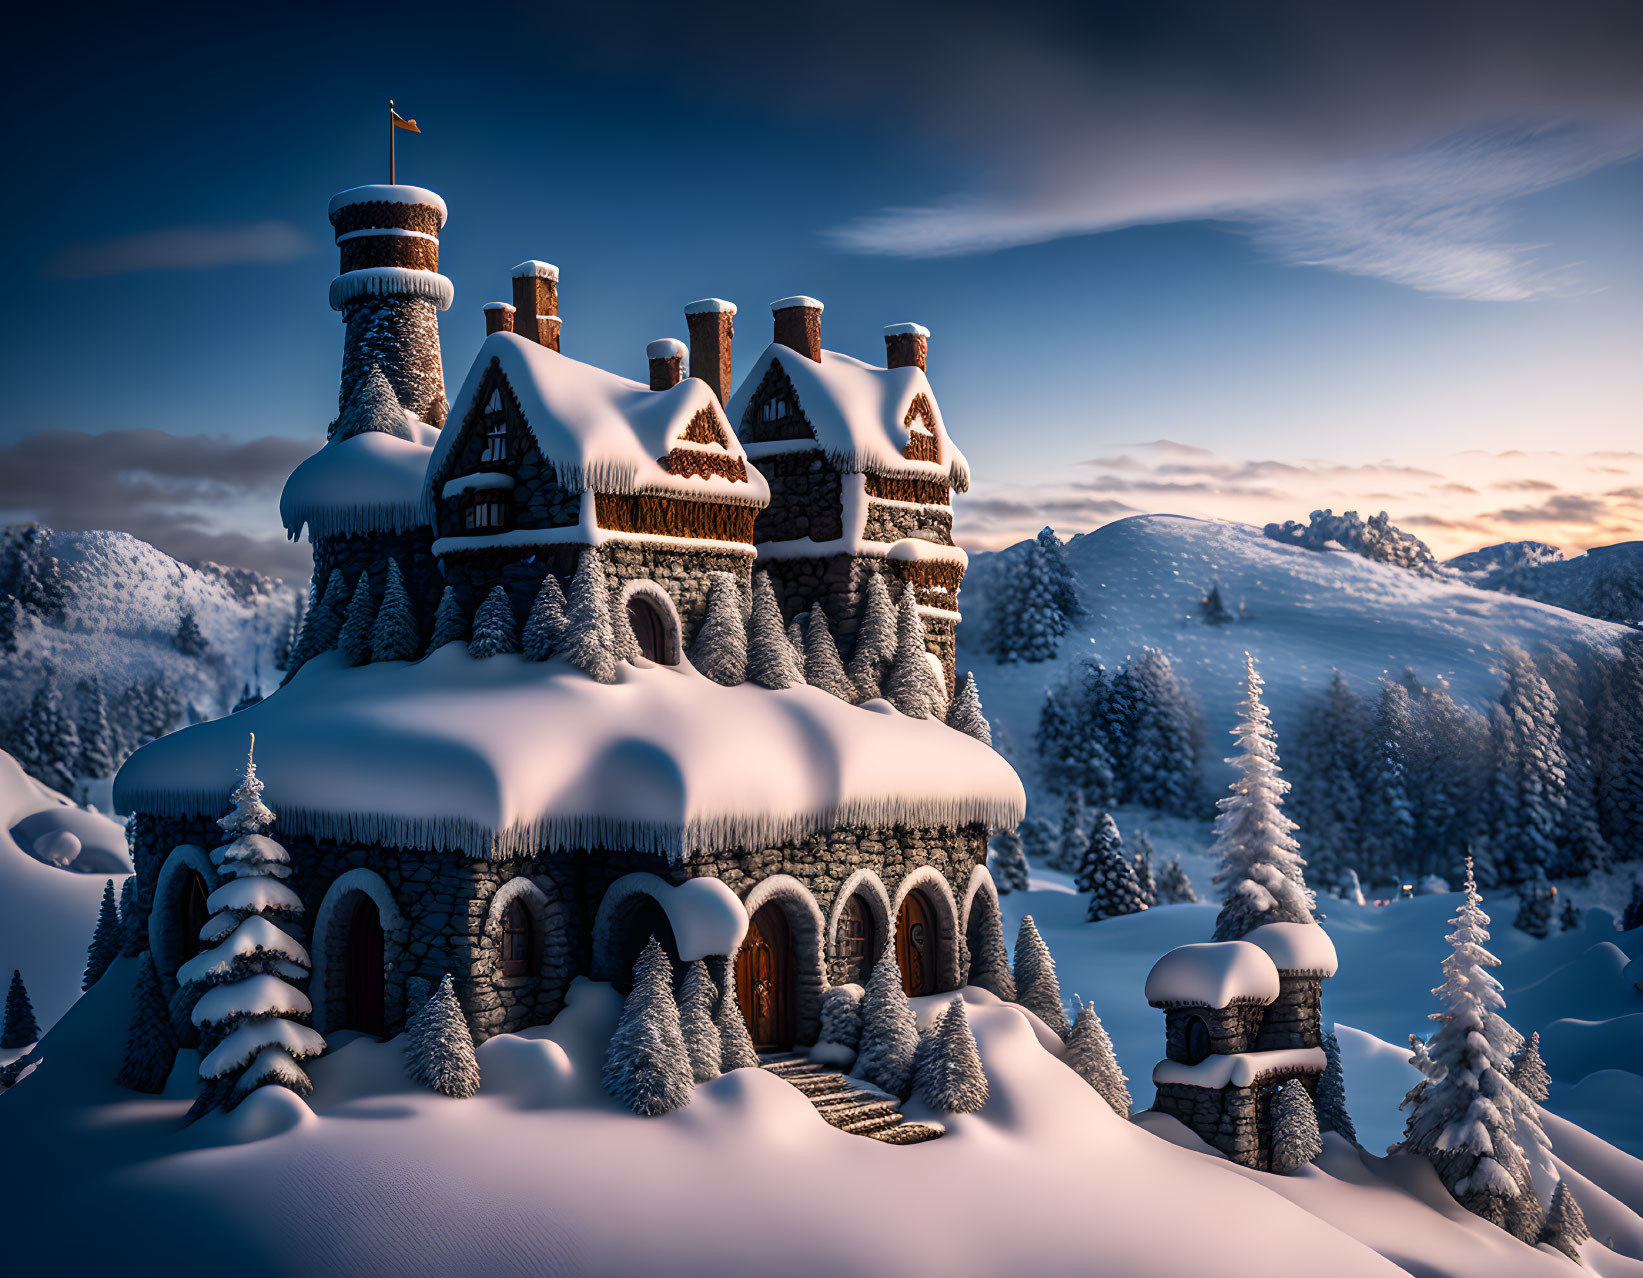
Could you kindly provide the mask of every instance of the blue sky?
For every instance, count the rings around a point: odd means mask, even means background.
[[[130,529],[187,558],[214,557],[301,575],[305,554],[279,540],[272,509],[286,469],[320,441],[334,408],[341,325],[324,300],[336,261],[323,211],[332,191],[385,177],[383,103],[392,95],[425,132],[401,137],[400,178],[440,190],[452,209],[441,252],[457,301],[442,319],[447,383],[459,383],[512,263],[533,255],[559,264],[566,353],[641,377],[646,340],[682,333],[681,304],[708,294],[739,303],[736,364],[745,369],[770,336],[765,302],[798,290],[825,300],[824,344],[876,357],[883,323],[913,318],[932,328],[931,376],[979,481],[958,522],[971,545],[1001,544],[1051,521],[1066,535],[1139,509],[1267,521],[1325,506],[1382,509],[1448,554],[1507,536],[1539,536],[1570,548],[1635,536],[1643,507],[1643,420],[1643,11],[1634,5],[1253,6],[1156,5],[944,7],[938,16],[849,4],[791,14],[723,6],[493,6],[480,18],[414,6],[177,12],[168,23],[79,9],[70,30],[43,33],[10,85],[14,192],[3,213],[13,258],[0,357],[10,395],[0,423],[0,516]]]

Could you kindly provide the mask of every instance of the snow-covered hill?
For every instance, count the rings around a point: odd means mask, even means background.
[[[1166,515],[1126,518],[1070,540],[1066,552],[1088,612],[1062,641],[1059,659],[1046,663],[998,665],[983,650],[989,619],[989,582],[1022,548],[974,556],[962,599],[961,664],[974,668],[989,718],[1005,729],[1001,746],[1032,786],[1031,744],[1042,697],[1071,662],[1090,656],[1114,668],[1147,645],[1163,649],[1207,711],[1213,759],[1223,755],[1241,685],[1245,650],[1258,659],[1280,738],[1306,695],[1325,686],[1338,667],[1361,692],[1373,692],[1377,680],[1411,669],[1425,682],[1447,681],[1457,699],[1480,706],[1498,694],[1497,654],[1509,642],[1531,649],[1555,644],[1580,662],[1626,633],[1623,628],[1541,603],[1422,576],[1348,553],[1305,549],[1274,542],[1252,526]],[[1245,616],[1224,626],[1204,623],[1199,600],[1217,584],[1225,605]],[[1225,775],[1211,767],[1209,778],[1218,788]]]
[[[1643,625],[1643,541],[1631,541],[1592,549],[1572,559],[1553,558],[1505,563],[1487,573],[1480,585],[1541,601],[1594,616]]]

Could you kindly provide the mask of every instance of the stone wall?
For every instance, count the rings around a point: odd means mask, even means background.
[[[388,560],[397,560],[421,636],[431,635],[433,618],[445,582],[432,551],[432,529],[420,528],[404,532],[355,533],[317,538],[314,542],[314,593],[321,591],[333,569],[340,569],[351,592],[361,571],[370,572],[374,601],[379,607],[386,584]]]
[[[786,541],[807,538],[819,541],[832,540],[844,536],[842,517],[842,474],[818,449],[764,458],[754,463],[770,487],[770,502],[756,519],[754,536],[755,542]]]
[[[1188,1029],[1192,1020],[1201,1019],[1208,1030],[1212,1054],[1221,1055],[1253,1051],[1264,1010],[1260,1003],[1234,1003],[1223,1009],[1192,1007],[1169,1008],[1165,1010],[1165,1053],[1168,1058],[1186,1064],[1195,1064],[1187,1048]]]
[[[1280,995],[1267,1009],[1255,1048],[1262,1051],[1296,1048],[1314,1048],[1322,1045],[1321,1016],[1321,978],[1280,973]]]
[[[374,365],[381,367],[402,406],[424,420],[441,426],[447,413],[435,303],[423,298],[392,296],[367,296],[350,300],[344,307],[345,337],[339,396],[339,412]]]
[[[1174,1083],[1158,1084],[1153,1110],[1177,1118],[1210,1145],[1243,1166],[1266,1171],[1269,1166],[1271,1087],[1229,1087],[1219,1090]]]

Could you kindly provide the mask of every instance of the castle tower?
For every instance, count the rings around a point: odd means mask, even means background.
[[[340,272],[330,286],[330,306],[343,314],[345,333],[338,408],[342,410],[374,364],[382,369],[403,408],[432,425],[443,425],[447,410],[436,312],[448,309],[454,296],[450,279],[438,273],[439,234],[448,214],[441,196],[422,188],[403,185],[366,185],[341,192],[331,200],[328,211],[340,255]]]

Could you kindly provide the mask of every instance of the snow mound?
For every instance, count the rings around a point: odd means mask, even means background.
[[[1145,997],[1154,1006],[1194,1006],[1221,1009],[1234,1002],[1271,1003],[1280,993],[1279,972],[1271,957],[1261,948],[1246,941],[1194,943],[1171,949],[1154,964],[1146,980]]]
[[[222,1145],[243,1145],[263,1141],[318,1122],[312,1111],[302,1099],[285,1087],[267,1086],[257,1089],[231,1112],[213,1114],[205,1120],[211,1133]]]
[[[1263,949],[1280,973],[1302,973],[1327,977],[1334,976],[1338,968],[1338,960],[1334,946],[1324,929],[1316,923],[1281,922],[1262,925],[1251,930],[1243,939]]]
[[[376,531],[404,532],[430,523],[424,500],[424,482],[437,431],[417,421],[421,429],[413,441],[380,431],[369,431],[329,442],[294,468],[282,491],[279,516],[293,540],[308,526],[310,538]]]

